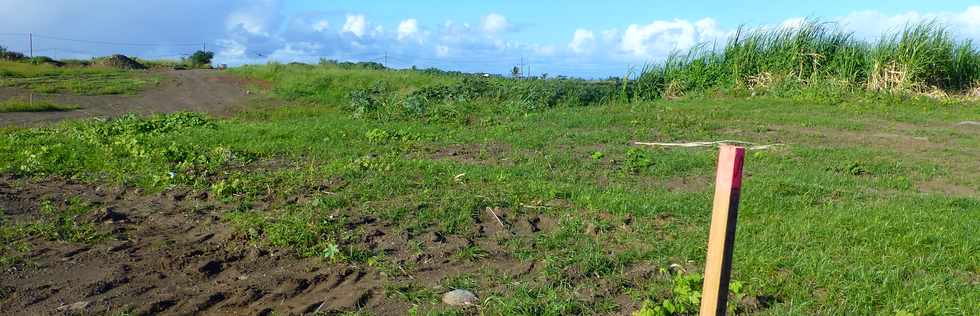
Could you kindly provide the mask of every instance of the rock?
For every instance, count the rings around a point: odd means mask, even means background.
[[[102,212],[100,219],[104,222],[117,222],[124,221],[128,220],[128,215],[117,211],[113,207],[108,207],[104,209],[103,208]]]
[[[442,298],[443,303],[453,306],[467,306],[474,305],[478,304],[478,298],[471,292],[467,290],[461,289],[458,289],[445,293]]]
[[[686,269],[681,265],[676,263],[673,263],[668,266],[668,271],[672,274],[679,274],[686,273]]]
[[[91,302],[85,301],[80,301],[72,304],[64,305],[63,305],[57,308],[58,311],[80,311],[85,309],[90,303]]]

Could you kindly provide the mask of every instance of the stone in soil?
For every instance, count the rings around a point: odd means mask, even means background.
[[[453,306],[465,306],[474,305],[478,303],[478,298],[471,292],[467,290],[461,289],[458,289],[445,293],[442,300],[445,304]]]

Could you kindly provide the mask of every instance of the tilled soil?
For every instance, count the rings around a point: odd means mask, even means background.
[[[77,104],[81,109],[69,111],[33,112],[22,112],[0,113],[0,126],[30,126],[70,119],[92,117],[114,117],[130,113],[142,115],[180,111],[206,112],[215,115],[228,115],[255,97],[248,87],[267,85],[266,83],[247,79],[217,70],[197,69],[191,70],[168,71],[151,73],[163,77],[158,85],[149,85],[142,91],[133,95],[104,95],[88,96],[69,94],[33,94],[34,100],[43,100],[61,104]],[[9,87],[0,87],[0,100],[15,98],[25,99],[32,94],[29,89]]]
[[[479,216],[479,236],[466,238],[429,232],[411,235],[377,219],[363,216],[353,216],[350,229],[366,232],[355,246],[385,253],[385,257],[414,268],[402,276],[389,275],[366,264],[334,263],[318,258],[300,258],[286,251],[260,247],[244,240],[221,219],[221,214],[232,209],[231,205],[209,199],[206,194],[180,189],[147,195],[138,189],[87,184],[56,178],[33,180],[0,174],[0,208],[7,223],[26,223],[39,216],[39,201],[46,200],[63,207],[70,196],[93,203],[95,209],[84,219],[97,223],[98,230],[109,234],[108,238],[90,244],[48,240],[31,236],[27,242],[33,246],[22,257],[26,260],[2,272],[0,279],[0,311],[6,315],[119,313],[180,315],[195,314],[304,314],[318,312],[332,313],[365,309],[375,314],[404,314],[412,305],[386,289],[394,284],[413,283],[432,289],[447,277],[491,269],[502,278],[521,278],[537,270],[539,263],[519,261],[508,255],[494,239],[504,234],[532,235],[555,224],[548,218],[508,218],[505,209]],[[489,251],[488,255],[476,262],[455,258],[453,254],[470,243]],[[424,254],[412,249],[411,244],[424,244]],[[500,222],[490,216],[499,216]]]

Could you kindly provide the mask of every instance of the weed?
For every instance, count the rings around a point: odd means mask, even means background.
[[[67,111],[79,109],[79,106],[70,104],[60,104],[47,101],[27,101],[19,99],[10,99],[5,101],[0,101],[0,112],[33,112],[56,111]]]
[[[625,172],[634,174],[639,173],[653,166],[654,162],[647,151],[639,148],[631,147],[626,150],[626,156],[623,165],[623,169]]]
[[[28,235],[35,236],[40,236],[49,240],[57,240],[75,242],[92,242],[104,237],[96,228],[94,224],[83,219],[82,216],[87,215],[92,208],[91,204],[83,202],[76,198],[68,199],[67,207],[63,209],[56,208],[50,201],[43,201],[39,207],[41,215],[39,220],[27,225],[24,229]]]
[[[694,273],[689,274],[679,274],[673,277],[670,296],[657,301],[651,300],[645,300],[639,310],[633,313],[634,316],[658,316],[681,315],[693,315],[698,310],[700,306],[703,278],[700,274]],[[745,295],[741,292],[743,287],[740,281],[732,281],[729,288],[730,295],[733,299],[729,300],[729,313],[733,313],[736,303]]]

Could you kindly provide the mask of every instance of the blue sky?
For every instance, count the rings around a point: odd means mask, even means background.
[[[911,22],[936,19],[946,24],[956,36],[980,42],[980,3],[965,1],[744,1],[451,1],[255,0],[233,1],[163,0],[49,0],[43,1],[0,0],[0,45],[27,52],[26,32],[35,32],[35,50],[38,54],[80,58],[115,53],[157,58],[177,58],[206,44],[217,53],[216,62],[229,64],[262,63],[270,60],[312,62],[322,57],[342,60],[387,62],[392,67],[435,67],[463,71],[503,73],[522,62],[532,76],[543,73],[590,77],[621,76],[630,67],[660,60],[672,51],[685,49],[703,42],[723,42],[740,24],[752,27],[791,27],[807,16],[835,22],[862,38],[871,38]]]

